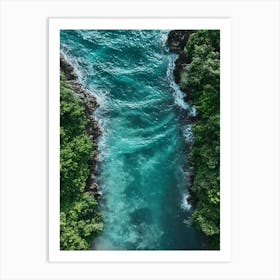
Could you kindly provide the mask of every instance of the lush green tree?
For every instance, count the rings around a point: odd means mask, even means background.
[[[191,34],[184,50],[190,62],[188,70],[183,70],[181,74],[181,87],[187,92],[190,103],[196,106],[198,117],[192,128],[194,136],[194,142],[191,148],[189,158],[194,174],[194,180],[191,188],[197,202],[192,215],[192,218],[197,227],[208,237],[210,249],[219,249],[220,225],[220,52],[219,40],[220,36],[219,31],[215,30],[200,30]]]
[[[206,45],[214,49],[215,51],[220,52],[220,31],[218,30],[199,30],[194,32],[190,35],[190,36],[184,49],[188,56],[192,61],[194,55],[195,56],[196,56],[195,52],[195,48],[200,47],[198,46]]]
[[[101,219],[100,213],[95,210],[97,204],[95,199],[87,193],[83,193],[78,199],[63,211],[61,211],[60,218],[61,237],[60,238],[60,246],[62,250],[87,250],[91,241],[96,237],[98,233],[102,230],[103,226]]]
[[[60,88],[60,211],[60,244],[61,250],[84,250],[88,249],[93,238],[101,231],[103,226],[101,216],[96,210],[97,203],[94,197],[85,192],[86,180],[89,174],[88,162],[96,151],[94,151],[92,142],[86,132],[87,121],[83,106],[75,95],[70,87],[66,82],[63,74],[61,71]]]

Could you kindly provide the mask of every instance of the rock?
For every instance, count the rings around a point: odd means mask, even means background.
[[[73,66],[69,64],[63,56],[64,55],[60,54],[60,67],[63,71],[65,75],[66,80],[76,80],[78,78],[75,72]]]
[[[101,196],[102,194],[102,192],[101,191],[97,191],[95,194],[95,196]]]
[[[184,101],[187,102],[189,101],[189,96],[186,94],[183,98]],[[180,89],[181,89],[181,88],[180,87]]]
[[[86,184],[87,184],[89,189],[93,189],[97,186],[95,186],[96,182],[96,177],[92,175],[91,176],[87,178]]]
[[[193,31],[194,30],[171,30],[168,35],[167,42],[166,42],[169,48],[174,52],[178,53],[182,52],[189,38],[189,37]]]
[[[176,60],[175,61],[175,66],[173,70],[173,72],[175,83],[179,84],[181,80],[181,72],[184,71],[188,71],[188,66],[186,66],[190,63],[190,59],[188,55],[184,52],[184,48],[187,43],[188,40],[190,35],[195,31],[192,30],[171,30],[168,35],[167,41],[166,43],[170,50],[178,54],[178,56]]]
[[[189,204],[193,206],[194,202],[194,198],[193,197],[189,195],[186,199],[186,200],[188,203]]]
[[[182,65],[184,65],[186,60],[186,55],[183,51],[182,53],[180,53],[175,61],[175,66],[173,70],[174,79],[176,84],[180,83],[181,77],[181,72],[183,68]]]
[[[197,205],[197,199],[194,193],[195,192],[193,192],[191,187],[189,187],[188,190],[189,195],[187,196],[186,200],[188,203],[189,204],[194,207]]]

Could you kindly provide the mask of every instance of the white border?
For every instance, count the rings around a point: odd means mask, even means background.
[[[166,18],[94,18],[96,19],[51,18],[49,21],[49,261],[60,262],[163,262],[229,262],[231,258],[231,148],[231,75],[230,71],[231,59],[231,21],[227,18],[214,19]],[[221,244],[221,249],[218,251],[210,251],[205,250],[201,251],[145,251],[60,251],[59,246],[59,151],[59,67],[60,45],[60,29],[171,29],[221,29],[221,35],[221,151]]]

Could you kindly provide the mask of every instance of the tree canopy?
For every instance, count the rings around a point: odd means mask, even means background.
[[[181,86],[187,93],[189,98],[189,102],[195,106],[197,110],[197,121],[193,124],[192,129],[194,136],[194,142],[190,150],[189,158],[194,174],[194,180],[191,189],[197,201],[192,216],[194,222],[197,226],[208,238],[210,249],[219,249],[220,243],[220,43],[220,35],[218,30],[200,30],[191,34],[184,49],[184,51],[190,62],[187,72],[182,71],[181,76]]]
[[[66,82],[62,71],[60,77],[60,246],[61,250],[87,250],[95,236],[101,231],[103,227],[101,216],[96,209],[97,203],[94,197],[85,191],[86,181],[89,175],[88,162],[96,151],[94,150],[92,142],[86,132],[87,120],[83,106],[79,100],[74,94],[72,89]]]

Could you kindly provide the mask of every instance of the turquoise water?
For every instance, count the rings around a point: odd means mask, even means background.
[[[99,163],[97,173],[97,177],[102,193],[100,201],[100,208],[104,221],[104,230],[98,238],[92,241],[92,249],[105,250],[142,250],[201,249],[201,238],[194,228],[183,223],[191,213],[190,206],[186,202],[187,173],[188,169],[186,156],[188,145],[188,141],[191,137],[190,128],[184,124],[183,119],[188,106],[182,102],[182,94],[173,81],[172,72],[175,55],[169,52],[165,44],[168,31],[164,30],[117,30],[111,31],[91,30],[61,31],[61,51],[75,68],[83,85],[95,94],[100,105],[95,115],[98,120],[103,132],[99,140]]]

